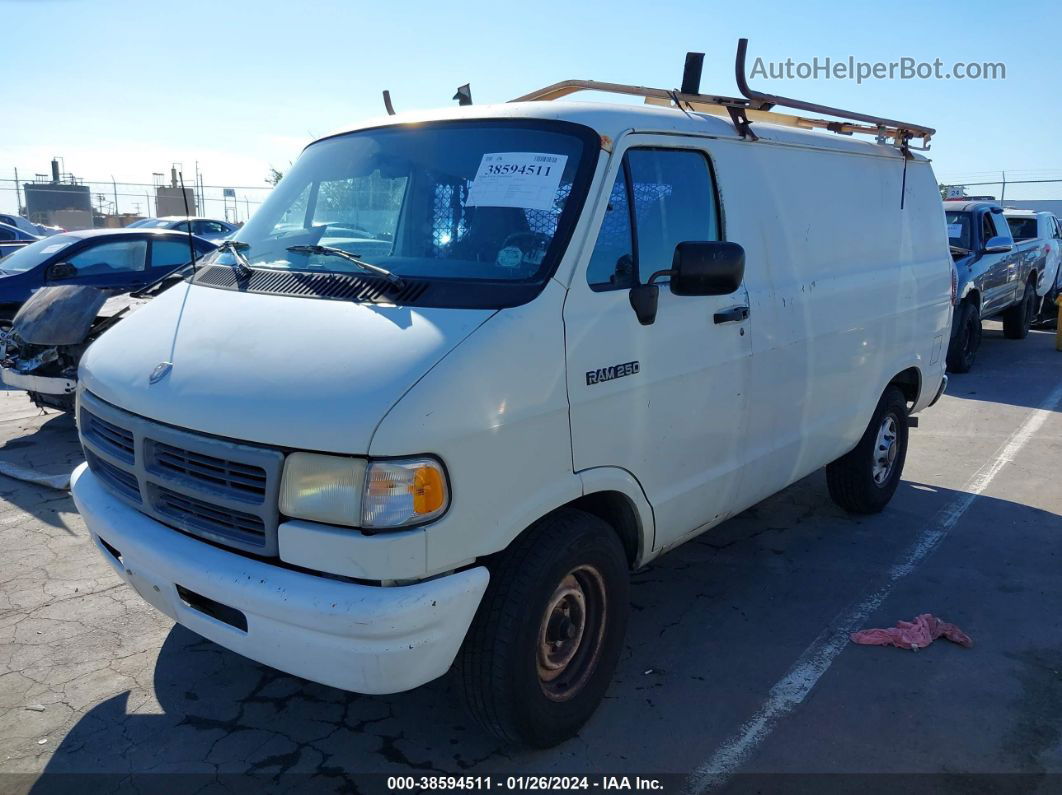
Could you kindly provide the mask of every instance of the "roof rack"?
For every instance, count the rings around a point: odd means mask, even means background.
[[[913,148],[927,150],[935,130],[925,126],[846,110],[752,90],[745,79],[745,63],[748,39],[742,37],[738,42],[735,64],[735,77],[742,98],[699,93],[703,53],[687,53],[682,86],[680,91],[590,80],[566,80],[545,87],[516,98],[513,102],[556,100],[581,91],[592,91],[645,97],[645,103],[717,115],[728,115],[739,134],[751,140],[757,140],[750,123],[757,121],[807,129],[823,129],[844,135],[861,134],[874,135],[880,144],[890,142],[907,152],[913,139],[922,139],[922,146]],[[773,112],[775,106],[835,117],[845,121],[839,121]]]

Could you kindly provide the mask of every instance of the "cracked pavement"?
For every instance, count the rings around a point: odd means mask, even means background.
[[[953,378],[947,396],[913,429],[904,480],[889,508],[880,516],[851,518],[830,503],[821,471],[653,563],[633,576],[632,613],[625,653],[604,704],[578,737],[553,750],[530,752],[501,747],[469,722],[447,677],[408,693],[385,697],[355,695],[301,680],[235,655],[175,625],[126,588],[97,553],[67,494],[0,476],[0,771],[0,791],[29,789],[39,773],[110,773],[116,788],[130,775],[154,772],[257,774],[278,787],[298,789],[306,774],[327,789],[349,790],[348,773],[687,773],[701,764],[758,709],[771,687],[830,620],[880,578],[928,523],[1062,380],[1062,354],[1053,351],[1053,334],[1034,332],[1024,343],[1003,340],[998,324],[989,323],[974,372]],[[948,537],[914,573],[900,582],[866,625],[883,627],[928,611],[956,623],[975,639],[970,651],[941,641],[917,654],[886,648],[848,646],[797,710],[782,721],[742,768],[751,773],[955,772],[1062,773],[1062,487],[1062,414],[1057,409],[965,514]],[[56,475],[80,461],[70,417],[39,413],[20,392],[0,392],[0,459]]]

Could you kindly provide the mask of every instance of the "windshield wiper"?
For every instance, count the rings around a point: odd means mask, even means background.
[[[366,262],[357,256],[337,247],[317,245],[295,245],[287,247],[288,251],[297,253],[338,256],[352,262],[363,270],[379,276],[385,279],[397,289],[404,289],[405,283],[401,278],[392,272],[382,267]]]
[[[218,246],[217,251],[228,251],[233,255],[234,261],[233,268],[239,277],[248,277],[253,273],[253,269],[241,252],[249,248],[249,244],[242,241],[237,241],[228,239],[221,242]]]
[[[964,256],[971,253],[971,251],[967,249],[958,246],[950,245],[951,254],[956,255]]]

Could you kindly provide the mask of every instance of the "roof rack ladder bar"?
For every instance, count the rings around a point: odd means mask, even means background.
[[[936,130],[921,125],[859,113],[752,90],[748,85],[745,75],[745,66],[748,38],[739,38],[735,63],[735,77],[739,90],[744,97],[753,102],[763,102],[790,108],[859,121],[875,125],[897,128],[897,132],[907,132],[926,139],[934,134]]]

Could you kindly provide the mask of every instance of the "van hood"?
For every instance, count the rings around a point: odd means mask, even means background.
[[[169,290],[107,332],[92,344],[81,361],[80,382],[97,396],[121,408],[172,425],[221,436],[275,446],[351,454],[366,454],[376,426],[396,401],[430,369],[492,315],[496,310],[430,308],[363,304],[331,300],[243,293],[184,283]],[[152,383],[151,376],[165,363],[173,365]]]

